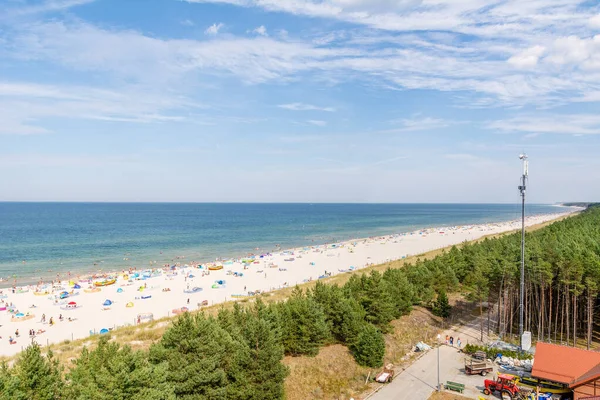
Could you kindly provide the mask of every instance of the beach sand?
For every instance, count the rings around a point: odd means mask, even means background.
[[[22,288],[28,292],[19,293],[5,287],[0,295],[0,355],[10,356],[19,352],[34,340],[41,345],[57,343],[65,340],[80,339],[107,329],[137,324],[139,315],[152,314],[154,319],[170,316],[183,307],[195,310],[199,308],[203,301],[210,305],[227,301],[258,291],[265,292],[317,279],[327,274],[334,275],[415,255],[491,235],[519,229],[522,222],[518,220],[498,223],[434,228],[419,231],[281,251],[275,253],[257,256],[246,267],[242,262],[246,257],[235,260],[222,260],[223,270],[208,271],[205,263],[204,268],[182,265],[173,270],[169,268],[155,269],[153,277],[144,280],[131,278],[125,281],[122,273],[118,275],[117,282],[92,293],[88,288],[93,286],[91,282],[78,282],[82,289],[72,289],[66,281],[52,288],[31,286]],[[527,217],[526,222],[527,227],[565,216],[564,212]],[[75,294],[65,299],[56,298],[63,290]],[[31,338],[27,333],[32,329],[46,331]],[[77,308],[70,310],[64,309],[68,302],[76,302]],[[195,287],[203,289],[196,293],[185,293]],[[225,281],[224,285],[212,288],[216,281]],[[111,306],[103,306],[105,300],[113,301]],[[11,336],[15,339],[15,344],[8,344]],[[25,317],[14,318],[17,311]],[[55,325],[50,326],[49,321],[52,316]],[[38,295],[37,290],[48,294]],[[20,336],[14,337],[18,328]],[[45,322],[40,321],[45,313]],[[133,303],[133,307],[127,307],[128,303]],[[61,313],[64,320],[58,320]]]

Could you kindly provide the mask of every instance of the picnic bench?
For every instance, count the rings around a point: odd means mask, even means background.
[[[465,389],[465,385],[460,383],[449,381],[447,381],[444,388],[461,393],[463,393],[464,389]]]

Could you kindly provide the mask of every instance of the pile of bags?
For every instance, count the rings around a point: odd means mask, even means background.
[[[521,368],[526,371],[531,372],[533,365],[533,360],[520,360],[516,358],[503,356],[497,357],[494,361],[498,364],[505,367],[514,367]]]
[[[416,345],[416,351],[426,351],[431,349],[432,348],[428,345],[422,342],[418,342]]]

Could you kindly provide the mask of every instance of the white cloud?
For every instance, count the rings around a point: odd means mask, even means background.
[[[317,126],[321,126],[320,127],[328,125],[326,121],[318,120],[308,120],[307,122],[310,124]]]
[[[407,132],[436,130],[439,129],[444,128],[456,123],[453,121],[449,121],[441,119],[429,117],[421,117],[417,115],[411,118],[389,121],[395,125],[399,125],[399,127],[388,130],[382,131],[382,133]]]
[[[195,23],[189,19],[185,19],[180,22],[181,25],[190,27],[195,26]]]
[[[600,14],[594,16],[589,19],[589,25],[594,28],[600,28]]]
[[[545,52],[545,48],[542,46],[534,46],[521,52],[509,58],[507,62],[518,68],[530,68],[536,66],[540,57]]]
[[[217,22],[206,31],[215,38],[210,40],[168,39],[154,37],[130,30],[103,29],[78,21],[25,24],[15,26],[0,38],[11,45],[0,46],[0,56],[29,61],[47,61],[80,71],[104,72],[110,78],[177,90],[190,87],[195,82],[213,83],[213,76],[233,75],[250,85],[273,81],[283,83],[307,79],[334,84],[359,81],[386,89],[434,90],[454,93],[461,106],[472,107],[539,105],[544,107],[576,101],[595,101],[598,77],[589,72],[600,71],[600,52],[597,47],[599,39],[589,36],[581,26],[575,29],[573,24],[583,18],[583,13],[564,1],[538,0],[534,6],[508,0],[500,7],[483,7],[482,0],[451,2],[438,0],[440,10],[436,11],[450,16],[442,20],[461,19],[444,33],[420,32],[401,33],[359,30],[305,37],[266,37],[259,34],[253,38],[216,35],[224,25]],[[348,10],[370,10],[380,18],[394,18],[433,12],[420,10],[420,3],[408,1],[402,3],[386,1],[331,0],[313,4],[306,0],[296,2],[263,0],[259,2],[231,0],[231,4],[288,10],[309,16],[313,6],[322,11],[338,9],[333,18],[342,18]],[[517,26],[506,29],[493,24],[502,18],[512,19]],[[461,41],[459,33],[464,31],[473,36],[467,41]],[[559,35],[570,30],[581,33],[571,37]],[[494,33],[476,31],[491,26],[496,26]],[[547,27],[552,33],[535,33]],[[526,22],[520,14],[531,12]],[[475,13],[460,14],[459,9]],[[334,111],[327,107],[322,107],[323,111]]]
[[[206,35],[215,36],[219,33],[220,29],[223,28],[224,24],[222,23],[215,23],[209,27],[205,30],[205,33]]]
[[[457,153],[453,154],[446,154],[444,157],[448,159],[454,160],[465,161],[478,161],[482,160],[479,156],[471,155],[473,154],[461,153]]]
[[[176,110],[180,111],[198,107],[182,97],[167,96],[164,92],[154,93],[146,91],[141,93],[133,89],[124,90],[119,92],[80,86],[55,86],[24,83],[0,83],[0,133],[7,134],[41,134],[51,132],[42,125],[47,118],[82,119],[112,122],[145,123],[177,122],[185,119],[180,115],[170,115],[169,111]]]
[[[3,6],[3,12],[0,16],[0,20],[27,16],[35,14],[40,14],[63,11],[75,7],[91,3],[97,0],[45,0],[35,4],[21,4],[17,1],[15,6],[11,7],[7,7]]]
[[[592,114],[560,114],[558,115],[525,115],[505,120],[492,121],[485,126],[489,129],[505,132],[527,132],[537,134],[544,134],[542,133],[555,134],[588,135],[595,135],[600,134],[600,116]]]
[[[489,0],[438,0],[431,2],[412,0],[393,1],[389,0],[186,0],[191,3],[224,3],[247,7],[256,7],[275,12],[284,12],[297,15],[335,19],[384,30],[397,31],[413,31],[426,30],[449,31],[493,37],[500,35],[519,35],[529,29],[535,30],[559,26],[571,26],[575,29],[591,16],[578,7],[584,0],[540,0],[525,2],[521,0],[507,0],[490,4]]]
[[[263,25],[261,25],[253,30],[254,33],[263,36],[268,36],[267,30],[265,26]]]
[[[315,111],[334,112],[337,110],[332,107],[322,107],[310,104],[300,103],[291,103],[287,104],[282,104],[277,106],[286,110],[297,111]]]
[[[580,38],[576,36],[565,37],[556,39],[549,54],[544,60],[554,64],[563,65],[567,64],[574,65],[578,65],[583,68],[594,67],[593,64],[600,62],[600,34],[591,38]],[[597,69],[600,65],[596,65]]]

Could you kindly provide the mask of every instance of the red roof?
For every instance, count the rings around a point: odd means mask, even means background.
[[[582,385],[587,383],[591,381],[594,381],[600,378],[600,364],[598,364],[587,372],[574,380],[571,384],[571,388],[574,388]]]
[[[532,376],[538,378],[568,384],[572,383],[585,375],[589,372],[600,364],[600,353],[592,351],[563,346],[552,344],[537,342],[536,347],[535,358],[532,371]]]

